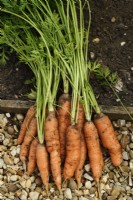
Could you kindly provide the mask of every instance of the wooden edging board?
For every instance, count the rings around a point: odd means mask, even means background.
[[[29,101],[13,100],[0,100],[0,113],[4,112],[5,114],[5,112],[8,113],[6,112],[13,113],[24,113],[22,114],[26,113],[27,109],[32,105],[34,104],[34,101]],[[101,106],[100,105],[102,112],[109,115],[109,116],[112,120],[119,119],[131,120],[131,118],[128,114],[126,110],[121,106],[108,106],[102,105]],[[133,119],[133,107],[126,107],[126,108],[129,112]]]

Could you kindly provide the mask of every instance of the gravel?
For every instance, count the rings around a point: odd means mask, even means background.
[[[0,114],[0,123],[1,127],[0,132],[0,200],[57,200],[65,200],[69,199],[76,200],[98,200],[98,193],[97,186],[93,178],[90,167],[89,161],[87,160],[84,166],[83,171],[81,187],[78,190],[76,182],[72,177],[67,184],[63,184],[62,192],[60,195],[52,180],[50,176],[49,197],[47,194],[45,188],[42,183],[38,169],[29,177],[25,172],[22,164],[19,158],[20,149],[20,145],[17,144],[18,131],[24,117],[22,114],[14,114],[15,115],[8,113],[4,114]],[[133,195],[133,179],[132,181],[133,172],[133,123],[129,121],[119,119],[119,120],[112,122],[117,132],[118,139],[119,139],[122,146],[123,161],[120,169],[116,168],[112,165],[107,151],[103,147],[104,155],[105,165],[100,182],[100,187],[102,198],[104,200],[113,200],[117,199],[122,200],[131,200]]]

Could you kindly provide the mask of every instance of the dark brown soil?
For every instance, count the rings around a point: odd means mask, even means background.
[[[101,1],[94,0],[90,0],[92,15],[92,19],[90,37],[89,51],[94,53],[95,57],[94,57],[93,61],[97,59],[101,60],[104,65],[109,67],[113,71],[117,71],[120,78],[122,79],[123,85],[122,91],[118,93],[120,98],[124,104],[129,106],[133,105],[133,0],[99,0]],[[0,99],[17,99],[26,100],[27,98],[25,95],[30,91],[30,87],[24,84],[24,81],[31,78],[32,76],[30,69],[23,64],[17,64],[16,56],[13,55],[5,67],[0,67]],[[117,102],[117,98],[114,94],[111,89],[100,86],[95,78],[92,82],[95,92],[98,98],[98,102],[101,104],[110,105],[120,105],[120,102]],[[93,42],[94,38],[100,38],[98,43]],[[125,42],[122,47],[123,42]]]

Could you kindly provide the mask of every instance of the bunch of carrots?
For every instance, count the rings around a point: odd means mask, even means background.
[[[50,1],[37,0],[29,0],[31,1],[15,5],[10,3],[9,7],[6,5],[1,11],[11,15],[10,20],[11,27],[9,27],[9,19],[3,23],[3,28],[0,32],[1,36],[1,41],[15,50],[19,56],[20,60],[29,65],[35,76],[35,85],[34,92],[36,101],[34,106],[30,107],[22,124],[18,139],[18,144],[21,145],[20,158],[29,175],[33,173],[37,165],[44,185],[48,192],[49,180],[49,176],[51,171],[55,184],[61,193],[62,177],[66,181],[73,177],[76,179],[78,188],[81,182],[82,170],[88,154],[90,164],[93,176],[98,185],[104,165],[103,155],[101,150],[100,141],[104,147],[108,149],[113,165],[119,167],[122,161],[122,157],[121,148],[110,120],[107,115],[102,114],[89,80],[91,62],[88,61],[88,44],[91,18],[89,2],[87,0],[83,1],[79,0],[76,1],[72,0],[60,1],[54,0],[52,7]],[[63,92],[58,100],[57,94],[60,87],[60,82],[63,86]],[[88,19],[84,18],[84,12],[88,13]],[[95,112],[94,118],[92,118],[92,112]]]

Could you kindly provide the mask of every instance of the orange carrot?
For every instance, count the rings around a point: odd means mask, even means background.
[[[110,120],[107,115],[101,114],[100,116],[95,118],[94,121],[96,128],[97,126],[99,136],[100,136],[103,146],[108,149],[108,150],[110,154],[111,160],[114,166],[120,166],[120,165],[122,161],[122,154],[121,145],[120,145],[115,132]]]
[[[78,113],[78,118],[76,126],[79,130],[82,130],[83,128],[83,126],[85,122],[85,114],[84,109],[82,104],[79,104]]]
[[[29,127],[26,132],[26,134],[24,138],[24,140],[21,146],[20,153],[20,159],[24,164],[25,162],[29,152],[30,146],[31,143],[34,138],[35,136],[36,138],[37,132],[37,121],[35,117],[33,119],[32,117],[31,123],[30,121]]]
[[[66,133],[67,129],[69,126],[71,122],[70,116],[71,104],[70,98],[69,94],[64,94],[60,96],[59,101],[59,105],[60,107],[58,109],[58,126],[59,132],[60,146],[61,162],[63,163],[65,159],[65,155],[66,153],[65,149],[66,145]]]
[[[28,161],[28,165],[27,170],[29,175],[30,175],[34,172],[36,165],[36,150],[38,143],[38,141],[36,137],[32,142],[30,146],[29,154]]]
[[[19,145],[22,144],[23,141],[26,133],[26,131],[29,125],[32,118],[34,117],[35,113],[35,107],[33,106],[31,106],[28,110],[25,117],[23,122],[21,126],[21,127],[17,141],[18,146]]]
[[[79,187],[81,182],[82,172],[83,167],[86,159],[87,149],[85,140],[82,130],[81,132],[81,148],[80,153],[81,157],[80,155],[80,160],[76,169],[75,174],[75,178],[77,182],[78,186],[79,189]]]
[[[60,150],[59,134],[58,131],[58,122],[54,111],[53,111],[49,112],[49,113],[46,119],[45,126],[45,136],[47,151],[50,153],[55,150],[58,150],[56,151]]]
[[[80,140],[81,138],[80,131],[78,131],[74,125],[73,126],[69,126],[66,134],[66,156],[65,163],[63,171],[63,175],[65,180],[67,180],[71,178],[74,174],[75,172],[77,167],[80,160],[80,156],[81,150],[80,152],[81,144],[81,140]]]
[[[61,169],[60,165],[61,167],[61,162],[60,155],[59,151],[55,150],[51,152],[50,155],[50,164],[53,177],[54,180],[57,187],[60,192],[61,192]]]
[[[83,132],[83,128],[85,121],[85,116],[84,109],[82,104],[79,104],[78,113],[78,118],[76,126],[79,130],[81,135],[81,147],[80,160],[76,169],[75,174],[75,178],[77,182],[78,186],[78,189],[81,181],[82,173],[82,171],[83,167],[86,159],[87,149],[85,140]]]
[[[61,190],[61,166],[60,149],[59,135],[58,130],[58,121],[55,115],[55,113],[54,111],[50,111],[46,119],[45,126],[45,137],[47,150],[50,154],[50,164],[52,173],[55,183],[59,190],[60,192]]]
[[[46,189],[48,193],[49,178],[49,163],[48,154],[46,148],[44,144],[38,144],[37,147],[36,152],[36,156],[37,164],[40,174],[42,181],[46,188]]]
[[[99,183],[99,180],[102,174],[103,162],[103,156],[101,150],[99,141],[98,134],[97,130],[93,122],[91,121],[87,121],[84,126],[84,133],[87,146],[89,159],[92,172],[93,176],[97,183]]]

